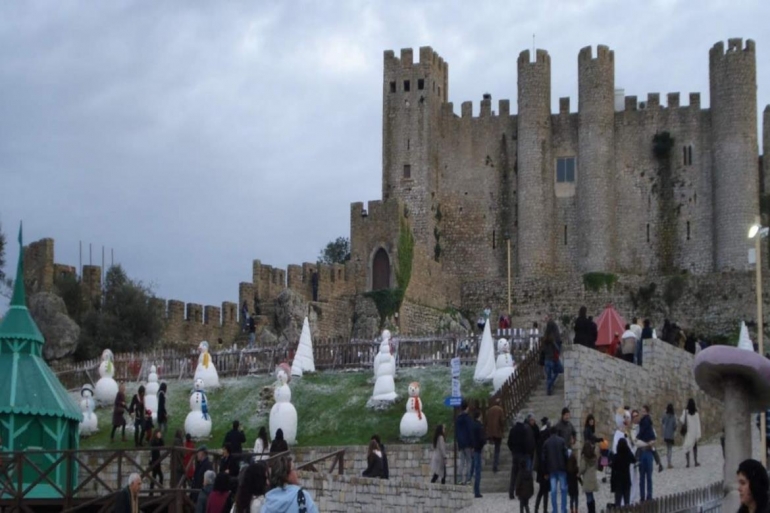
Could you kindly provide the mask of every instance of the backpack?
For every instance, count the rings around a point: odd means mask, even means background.
[[[297,497],[298,509],[299,513],[307,513],[306,499],[302,488],[301,487],[298,491]]]

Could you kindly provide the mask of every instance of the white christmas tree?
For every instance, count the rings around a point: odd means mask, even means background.
[[[747,327],[743,321],[741,323],[740,334],[738,344],[738,348],[751,351],[754,351],[754,347],[749,335]]]
[[[294,358],[294,362],[298,361],[303,372],[315,372],[314,358],[311,335],[308,318],[305,317],[297,351]]]
[[[478,357],[473,379],[477,382],[487,382],[492,381],[496,368],[496,363],[494,346],[494,342],[491,333],[489,319],[485,324],[484,330],[478,352]]]

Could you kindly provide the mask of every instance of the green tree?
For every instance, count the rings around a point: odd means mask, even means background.
[[[151,288],[138,281],[131,280],[119,264],[108,268],[105,280],[105,288],[102,302],[97,304],[84,315],[81,324],[81,337],[76,354],[77,359],[86,359],[98,356],[104,348],[109,348],[116,352],[141,351],[149,349],[159,340],[163,326],[160,314],[150,305],[154,296]]]
[[[328,243],[324,249],[320,251],[318,262],[324,264],[342,264],[350,259],[350,240],[346,237],[338,237],[337,239]]]
[[[8,278],[4,271],[6,263],[6,255],[7,239],[2,229],[2,225],[0,225],[0,295],[10,299],[12,292],[12,280]]]

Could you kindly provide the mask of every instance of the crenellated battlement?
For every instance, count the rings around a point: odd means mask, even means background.
[[[727,47],[725,47],[724,41],[720,41],[714,44],[710,50],[709,55],[711,61],[717,60],[743,54],[755,54],[755,42],[751,39],[747,39],[744,46],[742,38],[730,38],[727,42]]]
[[[535,60],[531,61],[531,53],[529,49],[520,52],[517,63],[519,69],[526,65],[537,66],[545,65],[550,67],[551,61],[549,53],[543,49],[536,49],[535,54]]]
[[[597,45],[596,56],[594,57],[592,46],[587,46],[581,49],[578,57],[579,63],[587,63],[596,61],[603,62],[614,62],[614,51],[611,51],[609,47],[605,45]]]
[[[432,68],[439,72],[447,72],[447,64],[442,57],[429,46],[419,47],[419,61],[414,63],[414,52],[412,48],[405,48],[400,50],[400,57],[396,57],[394,50],[386,50],[384,54],[385,69],[394,69],[398,67],[405,69],[410,69],[417,66],[424,68]]]
[[[511,116],[510,103],[510,99],[502,99],[498,101],[498,111],[492,110],[492,101],[491,96],[481,100],[478,115],[474,115],[473,101],[465,101],[461,103],[461,108],[459,117],[454,111],[454,102],[445,103],[442,107],[442,113],[445,119],[471,119],[476,120],[484,118],[507,118]]]
[[[646,101],[639,102],[637,96],[631,95],[624,97],[624,112],[635,112],[649,110],[669,110],[696,111],[700,111],[700,93],[689,93],[689,105],[681,105],[681,93],[678,92],[666,93],[666,104],[664,107],[660,102],[660,93],[648,93]]]

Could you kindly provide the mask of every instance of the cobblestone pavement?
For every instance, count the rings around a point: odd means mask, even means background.
[[[663,496],[709,485],[723,479],[723,459],[721,446],[718,441],[707,443],[699,447],[699,467],[685,468],[685,455],[678,446],[674,448],[672,461],[675,468],[659,473],[656,468],[653,477],[653,497]],[[460,511],[467,513],[482,513],[519,512],[519,500],[510,500],[506,494],[486,494],[480,499],[475,499],[473,505]],[[607,474],[607,483],[600,483],[600,491],[595,494],[597,505],[597,512],[604,510],[608,504],[614,500],[611,496],[609,480],[609,474]],[[753,443],[755,458],[758,458],[759,437],[755,428]],[[585,497],[581,489],[579,512],[587,512]],[[535,513],[534,508],[535,496],[529,502],[530,512]],[[664,467],[666,460],[664,447],[661,456]],[[549,501],[548,511],[553,511]],[[536,492],[539,485],[535,484]]]

